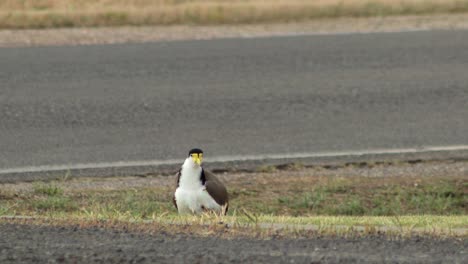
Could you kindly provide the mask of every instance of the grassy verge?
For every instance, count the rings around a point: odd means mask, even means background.
[[[250,229],[256,230],[253,234],[262,237],[282,229],[281,234],[289,236],[296,236],[297,230],[308,230],[305,234],[313,235],[360,234],[372,234],[382,232],[402,235],[421,234],[461,236],[467,236],[468,220],[468,179],[460,176],[436,177],[372,177],[352,176],[346,177],[310,176],[304,168],[295,167],[285,171],[273,171],[230,175],[224,175],[231,196],[230,211],[227,217],[201,216],[202,217],[178,216],[171,202],[173,187],[166,184],[166,178],[162,176],[142,178],[114,179],[83,179],[48,182],[37,182],[30,184],[0,186],[0,215],[11,215],[30,216],[39,219],[53,219],[58,222],[84,225],[100,223],[121,226],[131,225],[137,229],[141,227],[155,231],[147,226],[153,224],[165,230],[187,230],[188,226],[197,226],[190,232],[211,234],[208,230],[229,234],[248,234]],[[218,227],[219,222],[227,223],[229,227]],[[462,233],[453,231],[457,229],[464,229]]]
[[[235,1],[217,0],[206,1],[202,0],[143,0],[137,1],[115,0],[111,1],[103,0],[92,1],[88,0],[70,1],[64,0],[37,0],[33,1],[13,0],[0,1],[0,28],[40,28],[63,27],[76,27],[138,25],[209,24],[229,24],[283,22],[306,20],[322,18],[383,16],[398,15],[412,15],[468,12],[468,0],[402,0],[398,1],[386,0],[321,0],[317,1],[297,0],[239,0]]]

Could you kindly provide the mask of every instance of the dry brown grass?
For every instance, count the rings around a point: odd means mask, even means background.
[[[286,22],[321,18],[340,17],[346,16],[351,17],[423,14],[468,12],[468,0],[346,0],[317,0],[313,1],[301,0],[240,0],[236,1],[218,0],[205,1],[201,0],[161,0],[157,1],[147,0],[130,1],[126,0],[80,0],[76,1],[58,0],[37,0],[33,1],[15,0],[0,1],[0,28],[33,28],[66,27],[109,26],[134,25],[161,25],[184,24],[228,24],[251,23]]]
[[[148,221],[130,221],[126,219],[113,219],[79,218],[74,217],[62,218],[41,217],[33,218],[12,218],[0,217],[0,225],[4,223],[27,225],[49,226],[86,229],[93,228],[102,228],[137,233],[174,235],[181,234],[201,236],[215,236],[229,239],[241,237],[264,239],[294,238],[333,237],[355,238],[373,236],[402,239],[420,236],[439,238],[450,238],[467,239],[466,229],[453,229],[449,227],[443,227],[426,224],[421,228],[414,228],[413,222],[399,226],[389,226],[383,227],[371,221],[362,225],[358,225],[344,218],[344,224],[340,225],[331,224],[318,225],[313,228],[309,225],[305,225],[283,222],[271,225],[270,223],[258,224],[247,224],[237,218],[229,217],[220,222],[218,218],[209,217],[201,218],[187,218],[180,221],[163,221],[159,219]],[[437,220],[447,221],[444,216]]]

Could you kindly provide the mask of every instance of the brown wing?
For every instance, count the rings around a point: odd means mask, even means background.
[[[222,182],[212,173],[208,171],[204,170],[205,178],[205,186],[207,191],[214,200],[220,205],[225,207],[225,213],[227,212],[228,204],[228,193],[226,188]]]
[[[181,170],[180,169],[177,173],[176,178],[176,185],[175,189],[177,189],[179,187],[179,183],[181,174]],[[176,208],[177,209],[178,209],[176,201],[175,192],[174,190],[173,201],[173,203]]]

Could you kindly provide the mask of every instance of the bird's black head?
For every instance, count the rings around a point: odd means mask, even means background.
[[[202,150],[198,148],[194,148],[193,150],[192,148],[189,152],[188,156],[191,156],[193,154],[202,154],[203,152]]]

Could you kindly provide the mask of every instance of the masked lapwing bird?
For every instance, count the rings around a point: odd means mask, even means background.
[[[226,188],[221,181],[218,180],[214,174],[206,170],[202,167],[203,151],[200,149],[191,149],[188,155],[177,175],[177,184],[173,199],[174,204],[180,214],[196,214],[208,211],[213,211],[223,215],[227,213],[228,205],[228,194]]]

